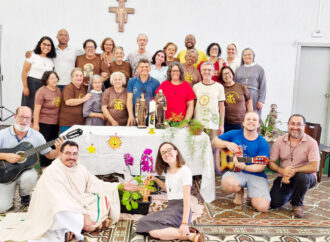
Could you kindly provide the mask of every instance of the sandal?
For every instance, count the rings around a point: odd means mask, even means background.
[[[190,227],[189,229],[190,233],[194,233],[195,234],[192,240],[194,242],[205,242],[205,238],[203,234],[197,229],[193,227]]]

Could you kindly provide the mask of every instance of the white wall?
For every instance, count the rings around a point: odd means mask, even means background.
[[[0,22],[3,26],[2,58],[4,81],[3,104],[13,110],[20,104],[22,87],[20,77],[23,64],[25,51],[33,49],[42,35],[49,35],[56,42],[55,36],[58,29],[65,28],[69,31],[71,39],[69,45],[82,48],[83,41],[88,38],[94,38],[99,44],[106,35],[114,38],[116,44],[124,46],[126,53],[136,49],[136,36],[140,33],[146,33],[149,37],[148,49],[153,52],[162,48],[167,41],[174,41],[182,50],[184,46],[184,38],[186,34],[191,33],[197,37],[197,48],[204,50],[210,42],[219,42],[224,52],[228,43],[232,42],[236,43],[240,51],[247,46],[254,49],[256,53],[256,62],[264,67],[266,74],[268,88],[265,107],[263,115],[268,114],[270,103],[276,103],[279,108],[279,120],[286,121],[292,110],[293,88],[294,83],[297,51],[297,42],[330,42],[330,1],[324,0],[321,12],[321,27],[324,37],[317,39],[312,38],[311,34],[316,31],[318,15],[318,0],[175,0],[128,0],[125,6],[135,8],[135,15],[129,15],[124,33],[119,33],[114,14],[108,12],[108,6],[117,6],[117,1],[112,0],[0,0]]]

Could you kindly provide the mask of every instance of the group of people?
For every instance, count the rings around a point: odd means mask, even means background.
[[[123,47],[115,45],[114,39],[105,38],[100,46],[103,53],[96,53],[97,43],[90,38],[83,43],[83,51],[68,46],[69,34],[64,28],[57,32],[58,45],[55,47],[52,39],[46,36],[40,39],[35,49],[27,52],[22,74],[23,92],[21,105],[30,107],[33,111],[33,128],[40,131],[45,137],[47,141],[55,137],[59,130],[63,132],[74,124],[123,126],[136,124],[136,113],[135,106],[138,99],[143,95],[147,108],[150,100],[154,99],[156,94],[161,90],[165,96],[167,105],[165,115],[167,120],[177,122],[194,118],[201,123],[214,134],[221,134],[227,131],[240,128],[243,115],[248,111],[256,110],[261,112],[266,94],[266,81],[263,68],[254,62],[255,54],[251,48],[243,49],[241,61],[237,55],[236,45],[232,43],[227,46],[227,55],[225,59],[221,58],[222,51],[219,43],[211,43],[204,52],[195,48],[196,40],[192,34],[186,35],[185,42],[186,49],[179,52],[176,58],[177,46],[171,41],[153,55],[147,51],[148,37],[144,34],[138,35],[137,40],[138,49],[128,54],[125,62]]]
[[[196,41],[194,36],[188,34],[185,39],[186,48],[175,57],[177,46],[171,42],[152,56],[145,50],[149,39],[143,33],[137,37],[138,50],[129,54],[125,63],[123,47],[117,47],[111,38],[107,38],[101,43],[102,54],[96,54],[96,42],[89,39],[83,43],[85,54],[68,46],[69,34],[63,28],[57,35],[59,44],[56,48],[49,37],[43,37],[25,62],[22,74],[23,90],[22,106],[16,110],[14,125],[0,131],[0,148],[11,148],[22,142],[28,141],[37,146],[58,137],[58,130],[62,132],[75,124],[124,126],[136,124],[135,104],[142,95],[147,104],[159,93],[163,93],[166,99],[165,119],[173,121],[189,120],[193,117],[211,131],[212,146],[217,149],[227,149],[234,154],[235,171],[226,172],[222,177],[222,188],[229,193],[235,193],[234,203],[243,204],[245,187],[252,206],[260,212],[265,212],[270,208],[278,208],[291,201],[294,215],[300,218],[304,216],[303,201],[305,193],[316,184],[316,176],[320,157],[316,141],[304,133],[305,119],[302,115],[294,114],[288,119],[288,133],[278,139],[270,151],[267,142],[258,132],[261,123],[260,114],[265,100],[266,84],[264,70],[254,62],[255,54],[249,47],[243,51],[241,61],[237,56],[236,44],[227,45],[227,59],[221,58],[220,44],[212,43],[207,47],[207,54],[195,48]],[[100,181],[78,162],[79,148],[76,143],[58,138],[55,144],[56,149],[47,148],[39,152],[50,159],[56,159],[45,169],[37,183],[37,174],[34,167],[25,171],[13,182],[0,185],[0,213],[12,208],[16,184],[20,187],[19,194],[23,205],[30,205],[27,219],[18,229],[0,231],[1,239],[44,241],[63,241],[66,233],[71,237],[75,235],[78,240],[83,238],[81,230],[92,231],[109,225],[111,219],[113,223],[118,221],[120,212],[117,184]],[[159,146],[155,167],[157,175],[165,175],[165,182],[153,175],[146,177],[157,183],[167,194],[169,202],[165,210],[145,216],[138,221],[136,232],[164,240],[178,239],[205,242],[203,234],[188,225],[191,221],[190,192],[192,184],[192,174],[179,151],[173,144],[166,142]],[[270,156],[269,168],[279,173],[269,193],[267,176],[264,170],[267,165],[239,162],[235,155],[240,151],[244,157]],[[21,157],[13,153],[0,153],[0,159],[10,163],[17,163]],[[129,181],[124,183],[124,189],[134,191],[139,188]],[[40,211],[47,214],[40,223]],[[31,200],[31,190],[35,187]]]

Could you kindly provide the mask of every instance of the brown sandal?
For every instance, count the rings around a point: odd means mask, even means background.
[[[195,234],[192,240],[194,242],[205,242],[205,238],[203,234],[197,229],[193,227],[190,227],[189,229],[190,233],[194,233]]]

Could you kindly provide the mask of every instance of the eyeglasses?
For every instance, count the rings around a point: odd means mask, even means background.
[[[80,154],[77,152],[72,152],[74,153],[68,152],[64,152],[63,154],[66,156],[71,156],[69,157],[73,156],[76,157]]]
[[[227,76],[225,75],[230,75],[232,73],[230,72],[223,72],[224,73],[221,75]]]
[[[51,44],[42,43],[42,45],[47,47],[51,47]]]
[[[95,47],[93,46],[86,46],[85,49],[95,49]]]
[[[299,123],[291,122],[288,124],[291,126],[298,126],[296,127],[306,126],[304,125],[306,124],[302,123],[297,122]]]
[[[181,71],[179,70],[171,70],[171,72],[177,72],[177,73]]]
[[[27,116],[23,116],[19,115],[17,116],[19,120],[24,120],[31,121],[31,117]]]
[[[175,149],[172,147],[168,148],[167,150],[160,152],[161,156],[163,156],[168,153],[169,153]]]

